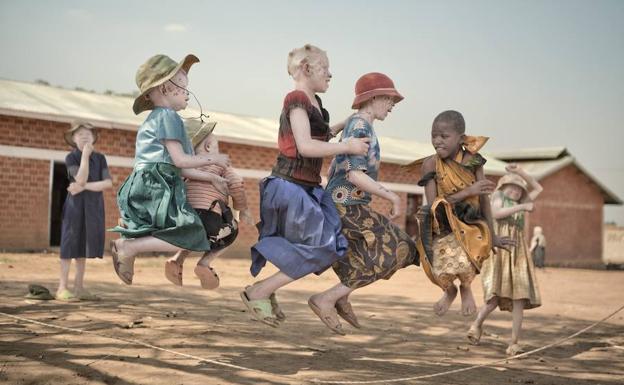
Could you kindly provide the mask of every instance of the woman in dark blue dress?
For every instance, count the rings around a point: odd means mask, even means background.
[[[102,258],[104,249],[105,227],[104,201],[102,191],[113,187],[106,160],[103,154],[95,152],[93,146],[97,140],[97,134],[92,124],[85,122],[76,122],[65,134],[65,139],[74,149],[67,155],[65,160],[70,183],[66,200],[63,209],[61,240],[61,270],[59,286],[56,295],[56,299],[65,301],[86,300],[97,300],[98,298],[86,290],[83,283],[85,271],[86,258]],[[72,258],[76,260],[76,273],[73,292],[68,290],[68,278]]]

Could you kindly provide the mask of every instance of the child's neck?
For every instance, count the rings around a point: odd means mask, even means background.
[[[462,152],[462,148],[460,145],[459,147],[450,153],[448,157],[442,159],[445,160],[449,160],[447,159],[455,160],[458,154],[458,153]]]
[[[302,91],[307,95],[311,102],[315,105],[317,104],[316,98],[316,94],[312,87],[309,85],[307,81],[303,80],[297,80],[299,81],[295,81],[295,89],[301,91]]]

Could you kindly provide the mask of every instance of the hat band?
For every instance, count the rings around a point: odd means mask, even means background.
[[[397,93],[398,93],[394,87],[390,88],[377,88],[358,94],[356,94],[356,98],[357,97],[365,96],[374,92],[385,91],[393,91]]]

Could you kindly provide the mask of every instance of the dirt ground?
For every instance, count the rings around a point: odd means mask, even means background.
[[[252,282],[247,259],[222,259],[214,263],[223,284],[217,291],[202,290],[192,271],[195,258],[187,259],[184,288],[168,284],[163,275],[164,256],[138,259],[134,285],[126,286],[119,282],[113,271],[110,258],[88,261],[86,281],[90,289],[103,299],[98,302],[65,303],[56,301],[37,302],[23,299],[28,283],[40,283],[55,291],[58,271],[58,254],[0,254],[1,312],[53,324],[141,341],[186,354],[263,371],[270,374],[225,367],[113,339],[58,330],[0,316],[0,383],[19,384],[115,384],[119,385],[264,384],[304,384],[313,379],[329,381],[379,381],[430,374],[481,364],[503,358],[511,323],[511,313],[496,311],[487,322],[481,346],[467,345],[465,334],[471,320],[460,315],[458,300],[443,318],[435,316],[430,308],[442,292],[429,282],[419,268],[411,267],[398,272],[392,280],[379,282],[355,293],[351,300],[363,326],[359,331],[342,322],[349,335],[343,337],[331,333],[312,313],[306,302],[310,295],[337,282],[333,272],[304,278],[277,293],[288,319],[280,328],[275,329],[251,320],[239,298],[241,288]],[[444,376],[407,382],[417,384],[501,385],[505,384],[624,384],[624,314],[623,310],[605,323],[563,344],[525,358]],[[624,272],[548,268],[537,272],[544,306],[526,312],[522,341],[527,349],[537,348],[567,336],[602,318],[624,304]],[[482,301],[481,284],[478,278],[472,285],[480,305]],[[274,272],[274,268],[266,268],[260,276]]]

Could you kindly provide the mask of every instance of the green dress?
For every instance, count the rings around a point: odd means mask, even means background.
[[[183,249],[197,251],[206,251],[210,249],[206,234],[200,218],[187,201],[185,184],[180,176],[180,169],[175,166],[163,142],[165,140],[176,140],[181,143],[186,154],[193,155],[193,149],[185,131],[182,119],[173,109],[156,107],[139,128],[136,141],[136,151],[133,171],[124,182],[117,194],[117,201],[124,227],[118,226],[111,230],[119,233],[125,238],[137,238],[150,235]]]

